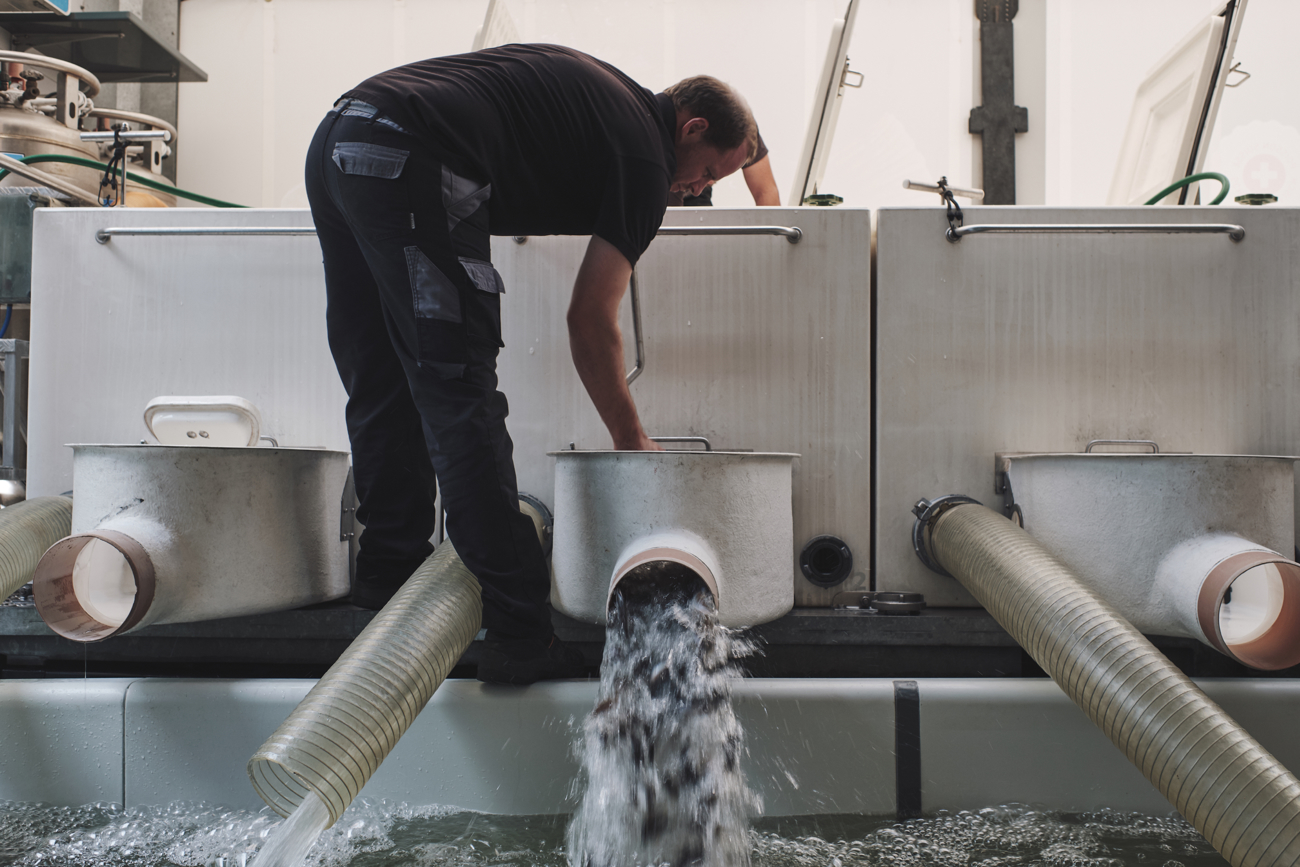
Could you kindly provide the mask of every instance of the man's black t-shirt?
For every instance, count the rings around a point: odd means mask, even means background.
[[[676,112],[666,95],[656,96],[613,67],[573,49],[552,45],[508,45],[467,54],[429,59],[383,72],[344,94],[372,104],[418,137],[454,172],[490,185],[490,232],[499,235],[594,234],[610,242],[634,264],[660,228],[675,166],[673,139]]]

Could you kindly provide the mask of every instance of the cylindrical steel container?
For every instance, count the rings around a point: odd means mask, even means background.
[[[100,160],[98,149],[93,143],[81,142],[78,129],[69,128],[41,112],[0,104],[0,152],[29,156],[39,154],[56,154]],[[90,192],[97,191],[102,172],[93,169],[55,162],[46,162],[33,167],[65,179]],[[35,182],[11,172],[0,181],[1,186],[35,186]]]
[[[611,586],[638,565],[657,561],[681,564],[697,574],[715,596],[721,622],[730,627],[749,626],[779,618],[793,607],[794,556],[791,471],[796,454],[706,451],[570,451],[553,452],[556,460],[552,603],[562,613],[587,622],[605,623]]]
[[[349,591],[348,546],[341,533],[341,508],[349,461],[347,452],[300,448],[229,448],[139,445],[75,445],[74,450],[74,504],[71,535],[55,544],[42,558],[32,579],[37,611],[54,631],[75,640],[94,641],[156,623],[186,622],[288,609],[341,597]]]
[[[1300,663],[1300,567],[1294,560],[1294,458],[1220,455],[1068,453],[999,456],[1009,493],[1022,514],[1024,527],[1038,542],[1062,560],[1142,632],[1193,637],[1252,667],[1275,670]]]

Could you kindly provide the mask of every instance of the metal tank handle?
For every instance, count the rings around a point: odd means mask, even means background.
[[[709,235],[759,235],[763,234],[783,236],[790,244],[797,244],[802,238],[802,230],[797,227],[787,227],[771,225],[756,225],[752,226],[661,226],[656,234],[668,236]]]
[[[313,236],[317,233],[314,227],[262,227],[110,227],[97,230],[95,236],[97,243],[106,244],[115,236],[137,235],[142,236],[283,236]]]
[[[635,366],[626,375],[626,383],[630,386],[645,369],[644,348],[638,284],[638,274],[634,266],[630,279],[629,288],[634,337],[635,353]]]
[[[1022,233],[1078,233],[1085,234],[1140,233],[1175,234],[1188,233],[1212,233],[1227,234],[1235,242],[1240,241],[1246,236],[1244,227],[1234,224],[1206,223],[1202,224],[1176,223],[1158,224],[981,224],[965,226],[950,226],[945,232],[946,239],[954,243],[971,234]]]
[[[704,451],[712,451],[711,443],[706,437],[700,436],[653,436],[648,438],[654,442],[663,443],[695,443],[704,444]]]
[[[188,235],[192,236],[261,235],[312,235],[316,233],[314,227],[108,227],[96,231],[96,240],[102,244],[107,243],[113,236],[138,235]],[[661,227],[657,233],[661,235],[758,235],[763,234],[783,236],[792,244],[798,243],[802,237],[802,230],[797,227],[769,226],[700,226],[696,227]],[[524,243],[527,237],[515,237],[516,243]]]
[[[1157,442],[1151,440],[1131,439],[1097,439],[1089,442],[1084,449],[1084,453],[1092,453],[1094,446],[1103,445],[1137,445],[1150,446],[1152,454],[1160,454],[1160,448]]]

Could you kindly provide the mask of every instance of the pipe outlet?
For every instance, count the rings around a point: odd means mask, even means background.
[[[1277,670],[1300,664],[1300,564],[1248,540],[1232,534],[1208,534],[1183,541],[1168,552],[1157,568],[1155,585],[1168,610],[1177,617],[1186,631],[1241,663],[1262,670]]]
[[[156,575],[153,560],[137,536],[149,540],[156,549],[166,543],[167,532],[160,526],[132,526],[149,522],[123,521],[134,535],[106,526],[67,537],[54,544],[38,562],[33,581],[33,596],[38,612],[49,627],[63,637],[82,642],[98,641],[130,630],[157,618],[159,609],[155,608]]]
[[[565,615],[590,623],[607,624],[610,594],[617,582],[655,562],[673,564],[697,574],[714,596],[720,623],[730,628],[745,628],[773,620],[792,610],[795,561],[792,500],[792,468],[795,455],[782,453],[699,451],[566,451],[556,453],[552,606]]]
[[[69,535],[55,543],[38,562],[32,577],[37,610],[54,632],[76,641],[97,641],[152,624],[189,622],[285,610],[340,597],[348,591],[348,544],[343,525],[351,513],[344,510],[347,454],[317,449],[74,445],[75,491]]]
[[[1195,638],[1249,667],[1274,670],[1300,663],[1300,566],[1280,552],[1292,552],[1295,540],[1295,471],[1291,457],[1087,453],[1002,455],[998,458],[1007,513],[1018,511],[1028,532],[1143,633]]]
[[[720,609],[722,601],[719,592],[717,558],[710,546],[702,539],[685,530],[645,535],[628,545],[619,556],[611,578],[606,604],[607,610],[616,588],[622,580],[650,574],[662,564],[674,564],[691,572],[706,586]]]

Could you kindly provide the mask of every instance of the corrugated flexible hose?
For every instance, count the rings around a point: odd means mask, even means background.
[[[0,601],[7,598],[30,580],[41,557],[49,547],[69,535],[71,531],[72,499],[64,496],[44,496],[23,501],[0,510]]]
[[[1146,777],[1233,867],[1293,867],[1300,864],[1300,782],[1100,597],[1022,529],[990,509],[968,501],[930,515],[924,547],[935,563],[957,578]]]
[[[479,631],[482,613],[480,584],[447,541],[440,545],[369,624],[250,760],[247,769],[257,794],[281,816],[289,816],[312,791],[329,810],[329,825],[334,824],[413,722]]]

